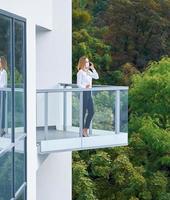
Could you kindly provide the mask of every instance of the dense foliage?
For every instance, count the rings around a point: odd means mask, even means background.
[[[137,73],[138,70],[143,71],[149,61],[159,61],[162,55],[170,55],[170,16],[169,12],[170,8],[170,0],[163,1],[161,0],[104,0],[73,0],[73,81],[76,81],[76,67],[79,57],[86,54],[95,64],[100,75],[100,83],[115,85],[116,84],[129,84],[129,76],[133,73]],[[128,70],[129,73],[124,73]]]
[[[150,0],[92,0],[74,0],[73,3],[73,63],[75,67],[77,60],[82,53],[91,57],[94,61],[101,76],[99,83],[116,84],[125,84],[130,86],[129,93],[129,145],[126,147],[120,147],[77,152],[73,153],[73,200],[169,200],[170,198],[170,92],[170,58],[164,55],[170,55],[170,22],[169,17],[170,1]],[[75,32],[82,33],[82,28],[94,43],[91,47],[88,41],[82,36],[83,45],[87,51],[80,52],[79,46],[81,43],[78,37],[74,37]],[[78,12],[77,18],[78,24],[74,20],[74,12]],[[95,42],[102,44],[102,48],[96,48]],[[86,22],[83,22],[83,14],[87,15]],[[106,54],[109,62],[106,62],[104,55]],[[76,70],[74,72],[73,81],[75,78]]]

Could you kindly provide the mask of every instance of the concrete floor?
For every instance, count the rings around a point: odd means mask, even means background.
[[[48,130],[47,134],[44,130],[37,130],[37,142],[39,142],[43,140],[51,140],[64,139],[71,138],[75,138],[79,137],[79,132],[69,131],[53,130]]]

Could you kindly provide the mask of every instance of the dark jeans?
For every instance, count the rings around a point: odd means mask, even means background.
[[[94,114],[94,110],[93,101],[91,94],[91,92],[89,91],[85,92],[87,91],[83,92],[83,128],[87,128],[88,129],[89,127]],[[86,115],[87,112],[87,117]]]
[[[4,91],[0,91],[0,129],[4,129],[5,127],[5,105],[6,101],[5,103],[6,97],[6,93]]]

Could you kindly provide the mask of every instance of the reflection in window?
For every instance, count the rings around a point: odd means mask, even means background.
[[[21,186],[24,182],[25,167],[24,162],[25,164],[24,148],[24,140],[22,140],[16,145],[15,150],[15,192],[17,192],[17,191]]]
[[[12,31],[12,19],[2,15],[0,15],[0,48],[1,66],[2,64],[4,68],[5,66],[5,71],[7,74],[7,84],[6,86],[6,82],[5,85],[3,88],[7,86],[11,89],[12,91],[11,84],[11,68],[12,48],[12,39],[11,35]],[[11,123],[12,119],[11,106],[12,100],[11,91],[3,91],[2,93],[1,91],[0,107],[1,105],[0,114],[0,135],[2,136],[6,135],[9,138],[11,138]],[[3,63],[5,62],[6,64]],[[2,59],[3,57],[3,61]]]
[[[24,134],[25,130],[25,106],[25,42],[25,22],[21,21],[21,19],[17,17],[9,16],[4,11],[2,15],[0,10],[0,57],[3,56],[7,59],[7,91],[5,91],[6,98],[5,101],[5,105],[3,102],[3,107],[5,107],[3,118],[5,121],[5,126],[6,134],[0,137],[0,150],[6,149],[10,146],[12,142],[16,142],[15,138],[22,135],[23,139],[16,143],[15,147],[11,147],[11,152],[5,153],[5,155],[0,154],[0,200],[9,200],[14,198],[14,193],[18,193],[19,190],[26,180],[25,165],[26,152],[25,143],[26,139]],[[25,200],[25,187],[23,192],[15,199],[21,200]]]
[[[11,191],[12,187],[11,189],[12,175],[12,154],[13,153],[9,152],[4,155],[0,157],[0,200],[6,200],[11,199]]]
[[[25,101],[24,96],[25,98],[24,91],[24,78],[25,74],[24,51],[24,22],[18,21],[16,19],[15,24],[15,128],[15,137],[16,137],[24,132],[25,120],[24,121],[25,115],[25,110],[24,103]]]

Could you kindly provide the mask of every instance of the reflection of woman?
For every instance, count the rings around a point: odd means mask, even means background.
[[[1,56],[0,59],[0,136],[3,136],[5,133],[4,129],[5,127],[5,103],[6,95],[5,91],[1,90],[7,87],[7,74],[6,70],[7,66],[7,62],[4,56]]]
[[[84,56],[79,59],[78,68],[77,66],[78,71],[77,76],[77,83],[78,87],[83,88],[92,88],[92,79],[97,79],[99,78],[98,74],[95,69],[93,63],[89,62],[89,59],[86,57]],[[94,112],[92,96],[90,91],[84,91],[83,94],[83,136],[87,138],[88,134],[87,132],[89,128]],[[85,117],[87,111],[87,115],[85,119]]]

